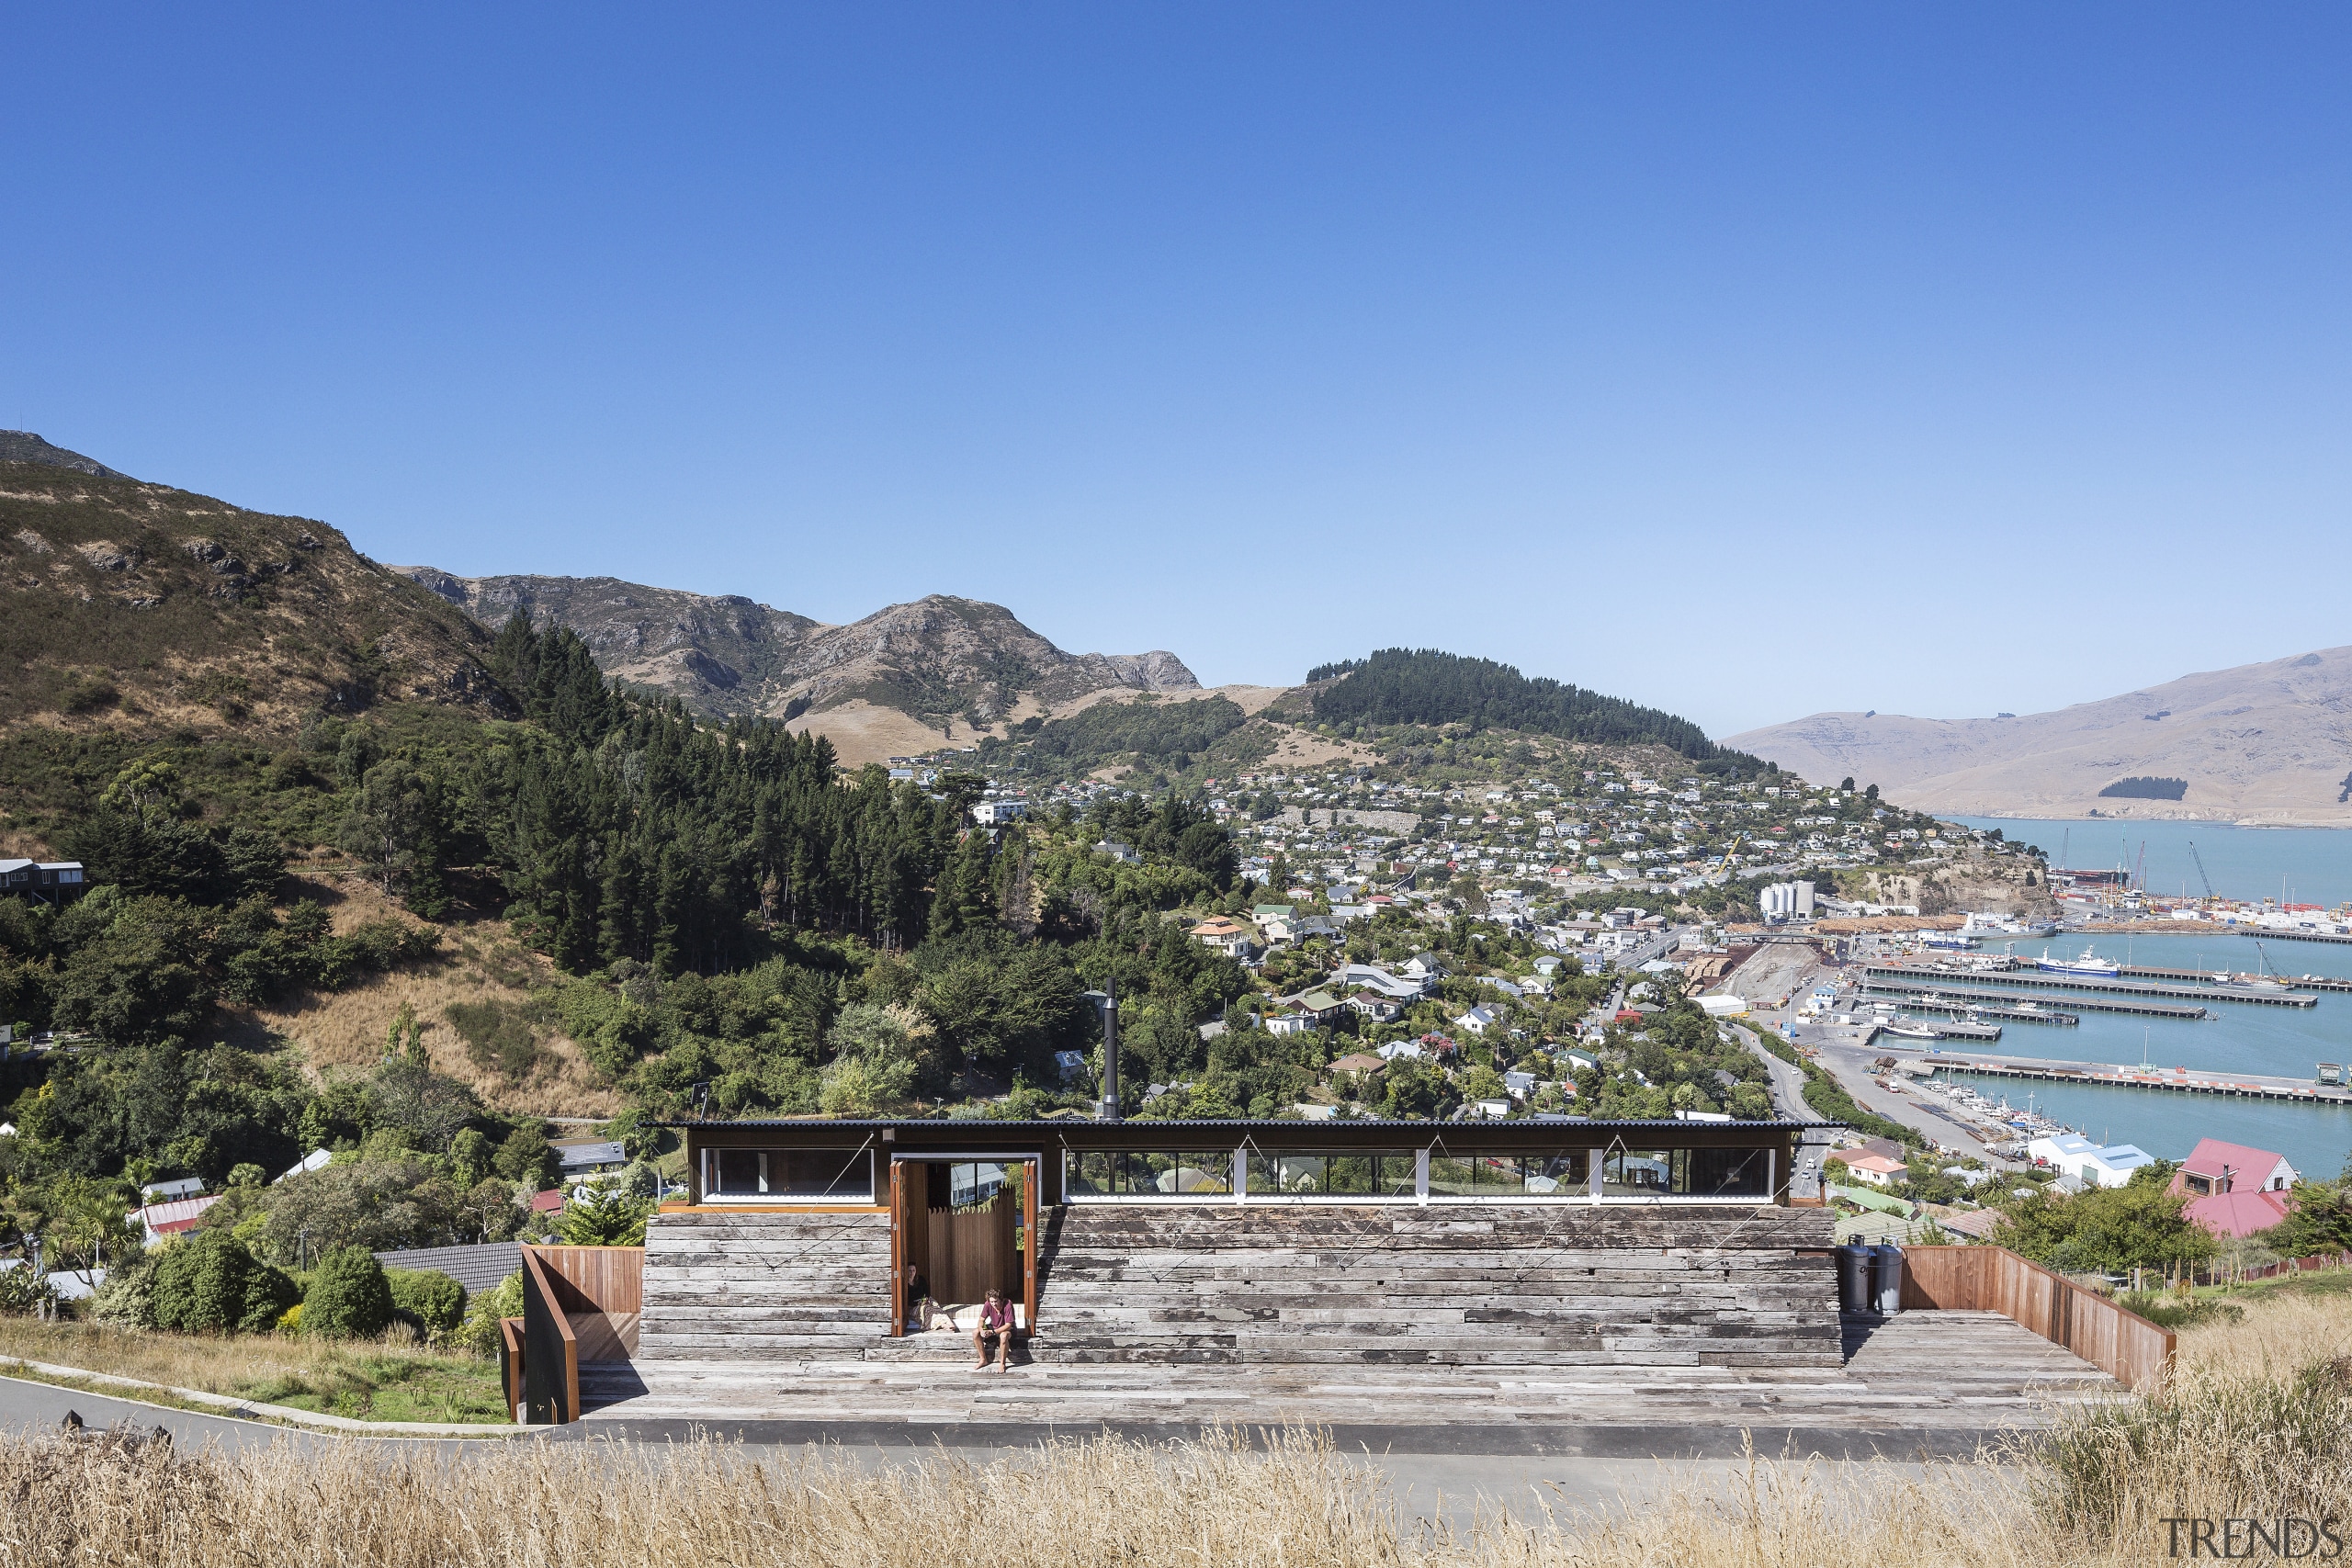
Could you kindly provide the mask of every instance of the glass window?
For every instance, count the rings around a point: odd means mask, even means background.
[[[872,1156],[867,1151],[719,1148],[710,1151],[708,1196],[728,1198],[765,1197],[792,1200],[869,1202],[874,1201]]]
[[[1277,1150],[1251,1150],[1248,1164],[1249,1190],[1253,1194],[1298,1197],[1413,1198],[1417,1193],[1416,1154],[1412,1149],[1337,1152]]]
[[[1707,1149],[1688,1151],[1688,1196],[1770,1199],[1772,1163],[1771,1151],[1758,1149]]]
[[[1602,1187],[1603,1196],[1662,1197],[1673,1195],[1681,1189],[1677,1177],[1689,1151],[1611,1149],[1603,1155]]]
[[[766,1190],[761,1151],[738,1149],[720,1149],[713,1152],[714,1194],[730,1196],[761,1194]]]
[[[1071,1196],[1215,1197],[1231,1195],[1233,1150],[1176,1151],[1082,1151],[1069,1155],[1065,1167],[1065,1191]]]
[[[1480,1153],[1474,1155],[1450,1156],[1433,1152],[1430,1159],[1430,1190],[1432,1196],[1475,1197],[1494,1199],[1575,1195],[1585,1190],[1586,1153],[1580,1150],[1549,1154]]]

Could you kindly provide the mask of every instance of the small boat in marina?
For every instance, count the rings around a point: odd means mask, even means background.
[[[2098,957],[2093,945],[2086,945],[2079,957],[2074,959],[2052,958],[2046,947],[2036,964],[2038,970],[2050,973],[2103,977],[2114,977],[2120,976],[2122,966],[2118,963]]]

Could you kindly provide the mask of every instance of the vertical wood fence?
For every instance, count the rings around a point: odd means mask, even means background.
[[[2003,1247],[1985,1246],[1904,1246],[1901,1304],[1905,1310],[1971,1310],[1997,1312],[2107,1371],[2127,1388],[2157,1387],[2168,1372],[2176,1351],[2176,1336],[2113,1302]]]

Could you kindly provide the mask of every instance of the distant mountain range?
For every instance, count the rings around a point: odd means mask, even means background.
[[[2334,648],[2264,663],[2192,675],[2131,694],[2042,714],[1970,720],[1935,720],[1884,714],[1826,713],[1730,737],[1723,744],[1755,753],[1813,780],[1832,782],[1849,775],[1908,807],[1950,814],[2069,818],[2099,815],[2288,824],[2352,825],[2352,648]]]
[[[1068,654],[997,604],[938,594],[886,608],[848,626],[831,626],[736,595],[707,596],[609,579],[526,575],[461,578],[431,567],[391,568],[494,629],[520,610],[539,626],[561,625],[582,637],[606,672],[639,686],[670,693],[707,716],[747,714],[790,718],[857,708],[891,710],[922,727],[907,743],[933,744],[957,731],[989,728],[1096,696],[1200,691],[1198,680],[1177,656],[1165,650],[1126,655]]]

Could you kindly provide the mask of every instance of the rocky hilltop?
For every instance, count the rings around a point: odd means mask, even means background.
[[[888,607],[846,626],[828,625],[739,596],[697,594],[600,578],[525,575],[466,578],[423,566],[393,568],[493,629],[519,610],[537,624],[567,626],[585,640],[607,672],[636,684],[674,694],[706,715],[754,714],[786,717],[888,709],[913,722],[907,744],[933,741],[957,728],[984,730],[1035,712],[1059,708],[1095,695],[1198,691],[1199,682],[1178,657],[1163,650],[1133,655],[1069,654],[1029,628],[1002,606],[943,594]]]
[[[2090,815],[2352,826],[2352,648],[2335,648],[2263,663],[2192,675],[2113,698],[2022,717],[1941,720],[1883,714],[1826,713],[1729,738],[1725,744],[1746,750],[1811,779],[1873,783],[1904,806],[1942,813],[2066,818]],[[2148,790],[2130,780],[2157,781],[2157,794],[2102,794],[2115,788]]]
[[[315,711],[352,713],[382,701],[418,701],[499,711],[504,703],[480,662],[488,634],[446,603],[358,554],[340,532],[316,520],[257,513],[171,487],[137,480],[24,433],[8,433],[0,448],[0,724],[37,723],[68,730],[290,728]]]

